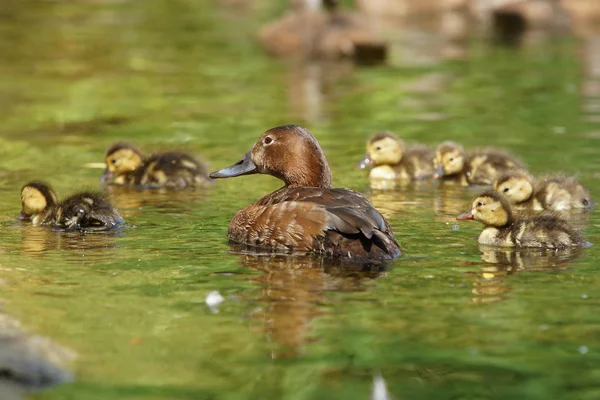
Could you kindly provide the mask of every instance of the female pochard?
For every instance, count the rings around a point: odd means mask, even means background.
[[[229,237],[234,242],[278,252],[307,252],[321,254],[328,257],[347,259],[358,262],[386,261],[396,258],[401,254],[401,250],[387,221],[360,193],[347,189],[331,189],[331,172],[326,158],[317,141],[309,131],[302,127],[294,125],[287,125],[266,130],[247,154],[234,165],[210,174],[210,178],[225,178],[257,173],[275,176],[284,182],[284,187],[264,197],[257,202],[239,211],[229,224]]]

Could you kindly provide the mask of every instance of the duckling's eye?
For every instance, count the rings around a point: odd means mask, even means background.
[[[478,207],[479,207],[483,206],[483,203],[481,202],[479,202],[475,205]]]
[[[507,188],[504,188],[503,192],[505,193],[509,191],[509,190],[508,186]]]
[[[264,144],[268,145],[272,143],[273,141],[273,139],[271,137],[267,136],[264,140]]]
[[[455,159],[453,157],[448,160],[451,162]]]
[[[112,160],[111,158],[111,163],[114,164],[116,163],[118,159],[117,158],[113,158]]]
[[[377,146],[376,149],[378,151],[380,151],[382,149],[381,146]]]

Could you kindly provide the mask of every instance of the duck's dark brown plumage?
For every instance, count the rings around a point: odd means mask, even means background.
[[[402,251],[394,238],[392,230],[381,214],[359,193],[346,189],[332,189],[330,170],[326,159],[316,139],[304,128],[294,125],[287,125],[266,131],[246,156],[233,166],[211,174],[214,179],[252,173],[267,173],[282,179],[287,185],[236,213],[229,227],[229,238],[236,242],[274,251],[293,252],[310,252],[360,262],[367,262],[391,260],[399,256]]]

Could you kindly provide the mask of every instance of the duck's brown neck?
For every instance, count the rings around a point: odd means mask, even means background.
[[[291,172],[280,178],[285,182],[286,187],[311,187],[330,188],[332,183],[331,171],[325,159],[325,162],[311,163],[301,163],[305,165],[299,165]]]

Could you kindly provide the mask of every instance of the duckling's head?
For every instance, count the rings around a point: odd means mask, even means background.
[[[481,222],[487,226],[500,227],[508,225],[512,222],[512,215],[510,205],[506,198],[494,190],[488,190],[475,198],[473,202],[470,210],[458,216],[456,220],[476,220]]]
[[[442,143],[437,147],[434,162],[435,171],[434,172],[434,178],[439,179],[444,176],[454,175],[461,172],[464,168],[466,155],[463,146],[451,141],[447,141]]]
[[[20,216],[20,220],[29,220],[32,218],[34,219],[57,205],[57,198],[56,194],[48,184],[40,181],[32,181],[23,186],[21,190],[21,198],[22,210]]]
[[[331,187],[331,172],[326,158],[316,139],[309,131],[299,125],[286,125],[270,129],[263,133],[253,147],[242,159],[232,166],[210,174],[211,179],[225,178],[258,173],[271,175],[283,180],[288,187],[320,187],[327,188]]]
[[[362,170],[368,166],[389,165],[394,165],[399,163],[402,159],[405,146],[403,141],[391,133],[386,131],[382,132],[376,133],[367,141],[366,150],[366,154],[357,167]]]
[[[531,176],[524,172],[520,171],[511,171],[506,173],[494,182],[493,187],[498,193],[500,193],[509,200],[512,204],[518,204],[526,201],[530,199],[533,193],[533,185]]]
[[[118,177],[133,171],[143,164],[143,156],[140,150],[131,144],[123,142],[117,142],[109,147],[106,151],[105,155],[106,169],[102,178],[103,181],[113,179],[118,179]]]

